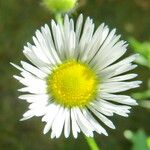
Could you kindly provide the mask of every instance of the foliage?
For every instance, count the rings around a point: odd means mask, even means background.
[[[148,145],[148,141],[147,143],[148,139],[148,138],[143,130],[139,130],[135,133],[132,133],[134,132],[127,130],[129,131],[125,131],[125,137],[130,140],[133,144],[132,149],[130,150],[150,150],[150,147]]]
[[[150,41],[148,42],[149,41],[141,42],[140,42],[133,38],[131,38],[130,37],[129,42],[131,46],[134,51],[140,54],[137,60],[137,64],[138,63],[147,67],[150,68]]]

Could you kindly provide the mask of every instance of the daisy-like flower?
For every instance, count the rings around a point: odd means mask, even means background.
[[[95,30],[93,21],[88,17],[84,23],[82,13],[77,19],[76,23],[66,15],[63,24],[56,24],[54,20],[51,21],[51,28],[46,25],[41,27],[41,31],[37,30],[33,39],[34,44],[27,43],[27,46],[24,47],[23,53],[32,64],[22,61],[21,62],[22,67],[14,64],[12,65],[21,71],[21,76],[13,76],[25,86],[18,91],[25,93],[18,98],[25,100],[29,103],[28,111],[23,114],[23,120],[29,119],[35,116],[39,117],[42,116],[42,121],[46,123],[43,132],[45,134],[50,131],[51,133],[51,138],[59,138],[63,131],[66,138],[72,133],[75,139],[76,137],[77,139],[78,133],[82,132],[89,137],[93,137],[93,133],[94,131],[100,134],[108,135],[106,131],[102,126],[105,125],[115,130],[115,127],[109,117],[117,114],[124,117],[128,116],[130,105],[137,105],[136,101],[129,96],[117,94],[119,92],[125,91],[134,88],[139,87],[140,81],[127,81],[134,78],[138,75],[136,74],[124,74],[137,66],[131,63],[136,59],[136,55],[130,56],[121,60],[120,59],[125,53],[127,49],[127,45],[125,41],[119,41],[120,37],[115,34],[116,30],[114,28],[111,32],[108,27],[102,24]]]

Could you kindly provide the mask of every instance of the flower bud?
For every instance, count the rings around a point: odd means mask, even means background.
[[[74,8],[76,4],[77,0],[43,0],[43,3],[46,8],[55,13],[62,13],[67,12]]]

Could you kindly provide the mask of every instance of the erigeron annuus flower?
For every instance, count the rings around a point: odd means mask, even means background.
[[[140,81],[127,81],[137,76],[137,74],[124,74],[137,66],[131,63],[136,59],[136,55],[133,55],[118,61],[126,52],[127,45],[125,41],[119,41],[120,37],[115,34],[116,30],[114,28],[111,32],[108,27],[102,24],[95,30],[93,21],[88,17],[84,23],[82,13],[77,19],[76,23],[66,15],[63,24],[56,24],[54,20],[51,21],[51,28],[46,25],[39,31],[38,29],[33,37],[34,44],[32,46],[29,42],[24,48],[23,52],[32,65],[26,62],[22,61],[21,62],[22,67],[12,64],[21,71],[21,76],[13,76],[25,86],[18,91],[26,93],[18,97],[21,99],[26,100],[29,104],[29,110],[23,114],[23,121],[34,116],[42,116],[42,121],[46,123],[43,133],[51,132],[51,138],[59,138],[63,131],[66,138],[72,133],[76,139],[79,133],[82,132],[89,137],[93,137],[93,131],[107,135],[106,130],[101,126],[105,125],[113,129],[115,128],[114,124],[110,121],[109,117],[115,114],[126,117],[128,116],[130,105],[137,105],[136,101],[129,96],[118,94],[120,92],[139,87]]]

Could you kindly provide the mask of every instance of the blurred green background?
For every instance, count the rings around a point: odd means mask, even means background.
[[[42,6],[40,0],[0,0],[0,150],[77,150],[90,150],[82,134],[76,140],[72,138],[65,139],[63,136],[59,139],[55,140],[51,140],[49,135],[43,135],[42,132],[44,125],[40,120],[40,118],[36,118],[23,122],[19,122],[19,120],[27,109],[27,105],[26,102],[17,100],[19,95],[17,89],[22,86],[11,76],[18,73],[10,64],[9,62],[13,62],[19,64],[19,60],[26,60],[22,53],[23,46],[28,42],[32,42],[32,37],[34,34],[35,30],[46,23],[50,24],[50,19],[54,17],[51,13]],[[76,10],[73,14],[74,19],[82,12],[86,16],[91,16],[96,24],[96,26],[103,22],[109,25],[110,29],[117,28],[117,34],[122,34],[122,39],[129,41],[129,53],[133,53],[137,52],[141,54],[137,62],[140,66],[133,72],[137,72],[139,75],[138,79],[143,81],[143,83],[139,89],[132,90],[129,94],[138,100],[139,106],[134,107],[132,110],[129,118],[124,118],[117,116],[111,118],[116,126],[117,130],[111,130],[107,128],[109,134],[108,138],[102,135],[95,135],[96,140],[101,149],[102,150],[146,150],[150,149],[150,80],[150,7],[150,0],[80,0]]]

